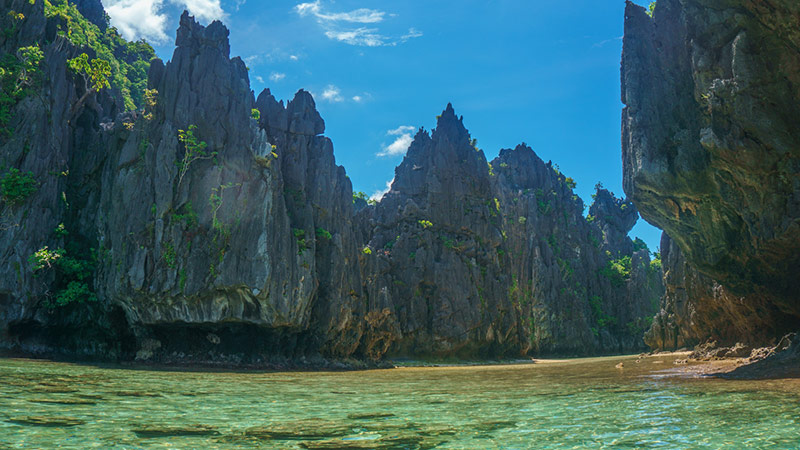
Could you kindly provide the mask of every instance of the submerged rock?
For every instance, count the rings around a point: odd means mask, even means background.
[[[71,427],[85,424],[86,421],[78,418],[67,416],[26,416],[22,417],[8,419],[7,422],[22,425],[48,427]]]
[[[201,425],[172,426],[148,425],[133,427],[132,430],[138,437],[149,438],[176,437],[183,436],[215,436],[220,434],[218,430],[212,426],[199,424]]]

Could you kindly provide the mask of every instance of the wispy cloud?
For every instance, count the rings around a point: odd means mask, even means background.
[[[401,36],[401,40],[404,42],[410,39],[419,37],[424,36],[422,32],[412,27],[408,30],[407,34]]]
[[[422,36],[421,32],[411,27],[406,34],[399,37],[394,37],[383,35],[375,25],[382,22],[386,16],[394,17],[395,15],[374,9],[361,8],[345,12],[334,12],[326,10],[322,5],[321,0],[296,4],[295,11],[302,17],[310,16],[315,18],[318,24],[325,30],[325,34],[329,39],[356,46],[376,47],[383,46],[394,46],[413,38]],[[352,28],[353,24],[361,24],[356,28]],[[371,24],[371,27],[363,26],[365,24]]]
[[[325,34],[328,38],[352,45],[361,46],[376,47],[386,45],[387,38],[377,33],[378,29],[362,27],[354,30],[334,31],[330,30],[325,32]]]
[[[255,76],[255,78],[258,82],[263,84],[264,83],[264,79],[260,76]]]
[[[612,42],[622,40],[624,36],[620,36],[609,39],[606,39],[592,44],[592,47],[595,48],[603,47],[605,45]]]
[[[162,43],[168,40],[168,36],[166,32],[167,18],[163,10],[166,3],[183,7],[200,20],[207,21],[226,18],[226,14],[221,6],[220,0],[165,0],[125,0],[104,0],[105,9],[110,18],[112,25],[117,28],[122,36],[129,40],[146,39],[154,43]]]
[[[319,0],[312,2],[302,3],[295,6],[296,11],[302,16],[312,15],[321,21],[341,21],[355,23],[377,23],[382,21],[386,12],[365,8],[360,8],[348,12],[332,13],[323,12],[321,5]]]
[[[412,133],[416,129],[412,126],[401,126],[395,129],[387,131],[387,135],[392,136],[397,136],[392,143],[384,147],[381,151],[377,153],[377,156],[382,157],[391,157],[404,155],[413,141]]]
[[[341,94],[340,89],[334,85],[328,85],[325,89],[321,95],[321,98],[326,101],[333,102],[340,102],[344,100],[344,98]]]
[[[278,82],[282,80],[286,77],[286,73],[272,72],[269,77],[270,80],[274,82]]]
[[[394,181],[394,177],[392,180],[386,182],[386,184],[385,189],[380,190],[380,189],[375,191],[370,197],[370,200],[379,201],[382,199],[385,194],[389,192]]]

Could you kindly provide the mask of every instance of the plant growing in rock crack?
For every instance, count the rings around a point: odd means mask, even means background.
[[[67,61],[68,67],[74,72],[82,77],[84,81],[84,93],[72,107],[69,114],[70,119],[76,116],[78,112],[82,109],[85,103],[90,96],[105,88],[110,88],[111,67],[108,61],[99,58],[95,58],[89,61],[87,53],[83,53],[78,56]]]
[[[227,183],[228,184],[221,185],[217,188],[213,188],[209,198],[209,203],[212,213],[212,228],[215,230],[221,235],[227,236],[230,232],[227,225],[218,218],[218,213],[223,204],[223,195],[225,190],[235,186],[239,186],[239,184]]]
[[[157,105],[158,91],[155,89],[146,89],[143,91],[144,103],[144,112],[143,117],[148,121],[154,119],[154,110]]]
[[[649,5],[647,10],[645,11],[648,16],[653,17],[653,14],[657,3],[656,1],[652,1]]]
[[[175,162],[179,169],[178,183],[177,188],[179,189],[185,175],[194,161],[216,158],[217,152],[206,152],[207,144],[205,141],[200,141],[195,135],[196,125],[191,124],[186,130],[178,129],[178,139],[184,146],[185,151],[182,159]]]

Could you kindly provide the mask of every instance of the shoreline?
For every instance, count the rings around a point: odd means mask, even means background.
[[[586,362],[597,359],[621,360],[615,367],[623,371],[632,362],[638,363],[645,360],[662,359],[658,363],[666,365],[671,362],[672,367],[652,371],[653,375],[668,378],[700,378],[734,380],[759,380],[800,378],[800,359],[795,357],[787,358],[780,353],[775,354],[785,360],[776,365],[769,357],[753,361],[748,358],[725,357],[704,359],[691,357],[696,353],[688,350],[627,354],[569,357],[500,359],[484,360],[424,360],[406,359],[375,361],[352,359],[333,360],[322,358],[278,358],[260,363],[242,364],[202,361],[149,362],[145,361],[103,361],[65,357],[56,355],[34,355],[0,349],[0,359],[41,361],[45,362],[91,366],[107,369],[136,370],[174,372],[198,372],[219,373],[223,372],[250,373],[354,372],[358,371],[393,370],[447,369],[504,368],[544,366]]]

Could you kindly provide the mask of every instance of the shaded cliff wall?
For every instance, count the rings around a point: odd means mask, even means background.
[[[652,18],[630,1],[626,7],[622,67],[624,188],[645,219],[666,231],[671,239],[669,259],[665,259],[667,295],[649,343],[664,348],[714,337],[731,344],[737,340],[760,344],[800,325],[800,168],[800,131],[795,122],[800,113],[800,5],[792,1],[754,1],[659,0]],[[723,316],[734,323],[723,325]],[[676,320],[663,322],[671,314]]]
[[[493,357],[551,353],[590,354],[638,350],[643,347],[642,333],[661,293],[660,274],[651,268],[647,251],[634,252],[627,234],[638,217],[633,205],[599,189],[590,223],[582,216],[583,202],[573,193],[566,178],[524,145],[504,150],[489,164],[449,104],[432,134],[421,130],[399,168],[390,193],[375,206],[356,205],[346,171],[335,163],[332,144],[310,94],[301,90],[286,105],[267,90],[254,97],[243,61],[230,55],[227,28],[217,21],[204,28],[185,12],[181,17],[173,58],[166,64],[155,58],[148,65],[149,101],[143,109],[125,113],[122,97],[115,89],[101,91],[73,118],[69,111],[83,92],[82,80],[66,69],[66,60],[86,50],[57,33],[59,16],[45,18],[41,7],[15,0],[12,6],[26,13],[16,42],[4,41],[3,52],[27,42],[44,42],[43,80],[38,92],[14,106],[10,137],[0,137],[5,165],[34,173],[38,189],[20,204],[2,203],[9,226],[0,229],[0,345],[28,352],[114,359],[259,363],[269,358],[423,356]],[[31,256],[44,248],[64,254],[37,270]],[[68,286],[78,287],[65,305],[58,305]],[[81,2],[86,9],[97,2]]]

